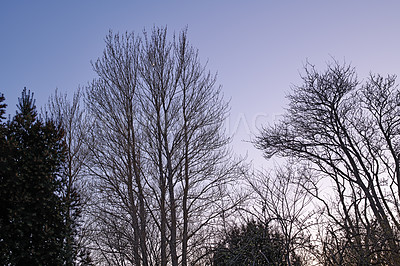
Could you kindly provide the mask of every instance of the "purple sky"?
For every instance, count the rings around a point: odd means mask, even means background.
[[[400,62],[400,1],[325,1],[319,0],[307,1],[235,1],[231,0],[173,1],[104,1],[95,0],[75,1],[16,1],[6,0],[0,2],[0,92],[5,94],[9,112],[14,113],[17,100],[24,86],[34,92],[39,107],[44,105],[56,88],[71,93],[80,85],[85,86],[94,76],[90,62],[100,56],[104,48],[104,39],[109,29],[122,32],[129,31],[141,32],[145,28],[150,30],[154,26],[168,26],[170,34],[188,26],[189,41],[199,50],[201,59],[208,62],[209,70],[218,72],[218,83],[222,85],[226,98],[231,100],[231,114],[227,121],[227,133],[234,136],[233,149],[242,156],[248,151],[250,159],[261,160],[260,155],[251,145],[241,141],[250,139],[252,133],[257,133],[256,127],[267,122],[272,122],[277,114],[281,113],[286,104],[285,95],[293,84],[299,84],[302,66],[307,59],[321,70],[332,57],[350,63],[357,68],[360,79],[365,79],[370,71],[382,74],[398,74]]]

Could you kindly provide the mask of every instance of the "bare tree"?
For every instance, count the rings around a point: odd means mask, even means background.
[[[75,231],[74,235],[76,239],[67,239],[67,245],[71,248],[71,252],[77,252],[78,259],[88,258],[89,254],[86,242],[88,232],[86,226],[87,219],[86,214],[88,204],[89,194],[86,176],[87,172],[85,167],[88,157],[87,140],[86,135],[90,128],[89,121],[83,106],[83,92],[80,87],[73,95],[72,101],[69,100],[67,94],[62,95],[56,90],[55,94],[51,96],[45,110],[45,115],[51,117],[53,121],[60,123],[64,131],[64,141],[66,145],[66,156],[65,163],[61,173],[64,177],[66,181],[66,186],[64,198],[67,203],[67,222],[71,230]]]
[[[124,265],[127,261],[137,265],[148,265],[148,256],[146,242],[146,216],[143,188],[143,174],[140,163],[141,159],[139,138],[141,133],[136,127],[134,117],[136,110],[137,66],[136,55],[139,43],[133,34],[127,34],[120,38],[118,34],[114,36],[111,32],[106,39],[106,48],[102,58],[92,64],[99,78],[93,81],[87,91],[87,102],[89,111],[94,121],[94,127],[91,133],[94,143],[91,147],[90,171],[97,181],[98,195],[96,195],[98,204],[97,227],[99,234],[95,236],[98,246],[108,263],[110,259],[117,258],[112,262],[118,265]],[[108,259],[108,254],[112,255]]]
[[[207,72],[200,62],[197,50],[188,44],[186,31],[182,31],[172,42],[167,40],[167,28],[154,28],[150,34],[144,33],[143,39],[131,34],[119,35],[110,33],[106,39],[106,49],[103,56],[92,65],[99,77],[89,87],[87,101],[95,122],[93,137],[98,143],[92,147],[91,167],[93,175],[97,177],[101,205],[98,221],[104,241],[99,244],[107,258],[112,258],[105,252],[122,257],[120,264],[128,262],[138,265],[183,265],[199,263],[207,254],[208,248],[203,238],[212,238],[214,229],[220,220],[223,212],[227,215],[234,211],[235,204],[242,202],[231,195],[229,190],[239,173],[239,162],[234,162],[227,147],[229,140],[223,133],[223,123],[229,107],[224,101],[220,89],[215,86],[216,77]]]
[[[252,207],[247,210],[253,217],[263,224],[272,228],[282,235],[287,264],[291,266],[292,256],[298,257],[301,253],[304,264],[308,258],[305,254],[310,251],[312,233],[311,233],[314,223],[312,219],[315,213],[313,207],[312,201],[313,199],[307,190],[313,189],[303,182],[304,178],[309,176],[308,169],[296,165],[292,162],[282,167],[278,167],[272,172],[262,172],[251,175],[247,180],[253,195],[252,200],[254,203]]]
[[[372,75],[362,86],[357,79],[354,68],[333,61],[325,72],[320,73],[310,64],[306,65],[303,85],[294,87],[293,92],[288,97],[290,103],[286,113],[280,122],[264,128],[257,140],[257,147],[263,150],[267,158],[276,155],[295,158],[310,165],[310,169],[314,169],[314,178],[308,180],[315,189],[308,190],[322,203],[325,212],[336,228],[342,231],[348,246],[359,255],[356,262],[364,265],[376,262],[376,258],[385,258],[379,263],[399,264],[399,199],[399,110],[399,91],[395,83],[395,76],[382,77],[378,75]],[[336,203],[332,206],[319,187],[325,179],[330,181],[336,194]],[[380,234],[377,240],[371,234],[372,224]]]

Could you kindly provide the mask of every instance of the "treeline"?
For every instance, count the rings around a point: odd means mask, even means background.
[[[78,88],[72,99],[56,91],[39,116],[36,109],[32,94],[23,89],[16,115],[6,123],[4,97],[0,98],[1,131],[0,192],[0,260],[3,265],[371,265],[399,265],[399,207],[400,95],[395,83],[395,76],[372,75],[364,83],[358,82],[353,67],[333,61],[324,72],[319,72],[310,64],[305,65],[302,85],[294,87],[288,97],[289,105],[281,120],[262,129],[254,143],[268,158],[279,156],[285,159],[281,166],[266,172],[255,170],[241,158],[235,157],[229,147],[230,138],[225,134],[224,125],[229,109],[214,75],[201,63],[197,50],[188,43],[186,29],[169,39],[166,28],[156,28],[139,36],[132,33],[106,35],[104,54],[91,64],[98,77],[85,88]]]
[[[78,257],[78,246],[74,238],[79,215],[79,195],[72,184],[63,173],[65,167],[66,147],[64,140],[64,131],[62,125],[46,117],[42,119],[38,115],[32,93],[24,89],[17,105],[18,110],[15,116],[6,123],[0,123],[0,260],[2,265],[72,265]],[[5,109],[4,96],[0,94],[0,118],[4,119]]]

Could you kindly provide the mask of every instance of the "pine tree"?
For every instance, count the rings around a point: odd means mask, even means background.
[[[5,101],[5,99],[4,94],[0,94],[0,123],[1,121],[1,120],[5,118],[5,117],[2,116],[5,114],[5,109],[7,105],[5,103],[1,103]]]
[[[5,196],[6,188],[4,185],[6,180],[5,172],[6,174],[6,160],[7,156],[6,151],[5,125],[1,119],[4,119],[5,109],[7,105],[4,103],[5,99],[3,94],[0,94],[0,262],[5,262],[8,255],[8,243],[5,241],[4,236],[6,233],[4,229],[4,225],[7,218],[6,200]]]
[[[71,232],[68,228],[66,220],[66,205],[62,197],[65,182],[58,174],[65,158],[65,149],[62,128],[58,126],[52,121],[42,121],[38,116],[32,94],[24,89],[17,105],[18,109],[15,117],[6,124],[2,126],[3,130],[1,137],[1,152],[3,156],[0,167],[0,212],[0,265],[56,265],[71,264],[66,247],[66,238]]]
[[[276,231],[271,229],[266,225],[254,221],[250,221],[240,227],[236,227],[231,230],[226,237],[222,240],[214,251],[212,264],[216,266],[241,265],[274,265],[279,266],[288,265],[299,266],[303,265],[299,256],[293,253],[292,261],[288,262],[286,259],[284,246],[283,235]]]

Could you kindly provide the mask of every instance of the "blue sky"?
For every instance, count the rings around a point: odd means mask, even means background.
[[[110,28],[116,32],[134,31],[140,33],[144,28],[150,29],[154,26],[168,26],[169,33],[177,32],[187,26],[189,41],[199,50],[201,59],[208,62],[209,69],[214,72],[218,71],[218,83],[222,85],[226,98],[231,100],[231,114],[227,121],[227,134],[234,135],[233,148],[241,156],[248,152],[250,159],[259,160],[261,156],[250,144],[242,141],[250,139],[252,133],[257,133],[257,126],[273,121],[286,105],[285,95],[289,92],[292,84],[300,84],[299,73],[307,59],[321,70],[332,57],[340,61],[344,60],[356,67],[361,80],[366,78],[370,71],[382,74],[398,74],[400,62],[400,1],[326,1],[318,0],[290,1],[235,1],[231,0],[175,1],[107,1],[96,0],[74,1],[13,1],[5,0],[0,2],[0,92],[5,94],[9,112],[14,113],[15,105],[23,87],[31,89],[35,94],[38,106],[43,106],[56,88],[71,93],[80,85],[84,86],[95,77],[90,62],[100,56],[104,48],[104,39]]]

